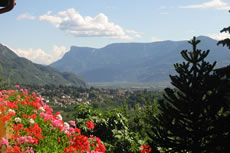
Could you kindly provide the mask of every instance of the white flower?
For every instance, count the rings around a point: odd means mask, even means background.
[[[1,110],[0,112],[0,116],[2,114]]]
[[[64,130],[64,133],[67,134],[70,132],[68,130]]]
[[[16,124],[17,123],[21,123],[21,118],[17,117],[15,119]]]
[[[14,113],[16,112],[12,109],[9,109],[8,112],[10,112]]]
[[[63,130],[65,134],[68,134],[69,132],[70,125],[66,122],[64,122],[64,126]]]
[[[32,119],[29,120],[30,124],[34,124],[36,122]]]
[[[59,120],[62,120],[62,117],[59,113],[56,118]]]
[[[43,107],[39,107],[39,110],[43,112],[45,112],[45,109]]]
[[[70,127],[70,125],[66,122],[64,122],[64,128],[69,129]]]

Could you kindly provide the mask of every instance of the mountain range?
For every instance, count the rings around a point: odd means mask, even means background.
[[[173,64],[184,61],[180,54],[181,50],[192,50],[192,46],[186,41],[159,41],[161,42],[141,43],[116,43],[108,45],[102,48],[98,48],[80,47],[72,46],[70,50],[63,57],[63,58],[51,64],[50,66],[62,72],[72,72],[78,75],[87,81],[93,83],[111,82],[130,83],[150,83],[169,82],[169,74],[175,74]],[[217,67],[225,66],[230,63],[230,51],[228,48],[216,45],[218,41],[205,36],[200,36],[196,38],[202,42],[198,44],[198,49],[205,50],[210,50],[210,53],[206,60],[211,61],[209,62],[217,61]]]
[[[67,72],[62,73],[57,70],[56,69],[49,66],[45,66],[37,64],[34,63],[27,59],[18,56],[11,50],[5,46],[0,44],[0,78],[4,80],[9,79],[11,84],[38,85],[54,85],[75,86],[79,86],[86,87],[86,82],[81,79],[73,73]]]

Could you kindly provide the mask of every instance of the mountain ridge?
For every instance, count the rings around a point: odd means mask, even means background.
[[[173,63],[182,62],[183,58],[179,55],[182,50],[192,50],[191,45],[186,41],[172,41],[168,40],[164,41],[145,43],[116,43],[107,45],[104,47],[100,48],[80,47],[72,46],[69,52],[64,55],[63,58],[49,65],[55,68],[62,72],[72,72],[78,75],[83,78],[89,82],[97,83],[98,82],[138,82],[147,83],[165,81],[169,80],[168,75],[174,73]],[[221,46],[216,45],[217,41],[208,37],[204,36],[200,36],[196,38],[202,41],[198,46],[199,49],[204,50],[211,50],[209,57],[207,58],[210,62],[217,60],[219,66],[223,66],[229,64],[230,51],[226,48]]]

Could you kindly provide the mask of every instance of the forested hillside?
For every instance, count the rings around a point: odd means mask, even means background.
[[[0,44],[0,67],[1,75],[2,79],[10,81],[13,84],[25,84],[32,85],[30,84],[37,85],[49,85],[53,84],[54,85],[79,86],[86,87],[86,82],[84,81],[79,77],[72,73],[61,73],[57,70],[51,67],[47,66],[45,66],[33,63],[27,59],[19,57],[12,51],[8,48],[7,47]]]

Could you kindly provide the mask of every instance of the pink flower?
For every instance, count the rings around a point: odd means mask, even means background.
[[[24,93],[28,95],[28,90],[27,89],[23,90],[26,92]]]
[[[34,147],[27,147],[27,150],[23,153],[34,153],[33,148]],[[23,150],[24,152],[24,149]]]
[[[70,125],[76,127],[76,125],[75,121],[69,121]]]
[[[55,127],[59,127],[63,126],[63,121],[59,120],[55,120],[55,119],[51,121],[53,126]]]
[[[71,135],[75,134],[75,129],[73,128],[69,128],[69,132]]]
[[[15,88],[20,88],[20,85],[15,85]]]
[[[0,146],[4,145],[5,144],[8,148],[9,146],[9,144],[8,139],[7,139],[3,137],[0,141]]]
[[[46,120],[47,120],[51,121],[53,119],[53,115],[47,114],[43,112],[41,112],[40,115],[42,117]]]
[[[24,137],[20,137],[16,139],[17,143],[20,145],[24,143],[34,144],[35,142],[35,140],[30,136],[26,136]]]

